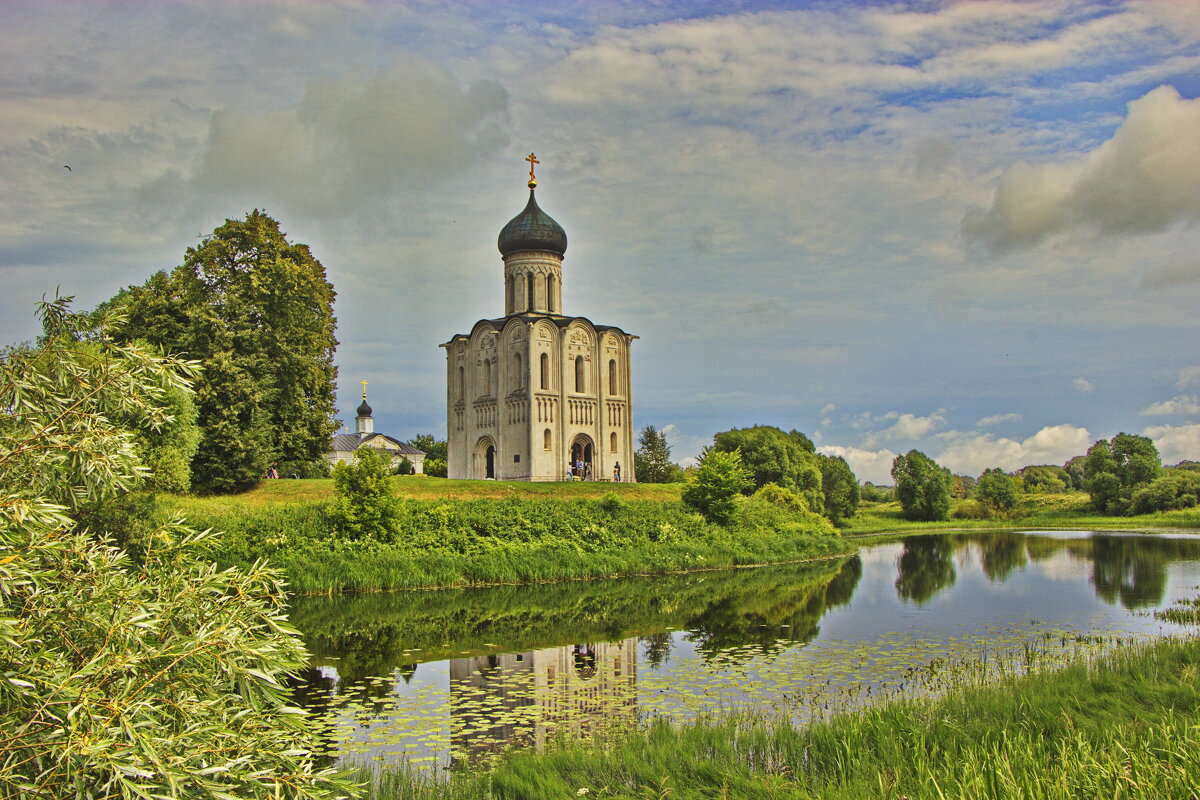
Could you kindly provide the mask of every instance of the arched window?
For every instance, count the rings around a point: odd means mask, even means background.
[[[536,291],[535,286],[535,280],[534,276],[531,272],[528,276],[528,310],[532,312],[535,308]]]
[[[523,382],[522,359],[520,353],[515,353],[514,356],[514,381],[513,379],[514,388],[518,390],[523,388]]]
[[[575,362],[575,391],[579,393],[585,392],[585,378],[584,359],[581,355],[576,357]]]
[[[507,313],[513,313],[515,310],[514,305],[515,297],[514,299],[515,277],[510,275],[506,280],[506,309]]]
[[[618,438],[616,432],[610,432],[610,452],[615,453],[617,452],[618,444]]]
[[[549,357],[547,353],[542,353],[540,357],[540,373],[541,381],[540,385],[543,390],[548,390],[550,387],[550,374]]]
[[[458,396],[460,400],[465,399],[465,371],[464,367],[460,365],[458,369],[458,379],[459,389]]]
[[[610,359],[608,366],[609,376],[609,393],[613,395],[618,395],[619,393],[617,370],[617,365],[615,359]]]
[[[551,429],[548,428],[544,430],[544,449],[548,451],[552,449],[552,434]]]
[[[551,273],[546,276],[545,288],[546,292],[546,310],[552,313],[555,311],[554,304],[554,293],[553,289],[554,285],[554,277]]]
[[[492,370],[490,360],[485,360],[483,374],[484,378],[483,383],[483,393],[487,395],[491,395],[492,377]]]

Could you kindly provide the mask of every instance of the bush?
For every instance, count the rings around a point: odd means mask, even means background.
[[[392,472],[394,474],[402,476],[414,475],[415,469],[411,461],[406,457],[402,457]]]
[[[796,512],[809,512],[809,507],[803,496],[789,489],[774,483],[767,483],[758,489],[751,497],[776,505],[784,507]]]
[[[433,477],[437,477],[446,478],[448,467],[446,459],[437,458],[426,458],[423,463],[423,474]]]
[[[736,450],[729,452],[709,449],[703,454],[694,478],[683,490],[682,499],[685,504],[701,513],[707,519],[720,525],[729,525],[736,507],[736,498],[753,485],[752,477],[741,461],[740,453]]]
[[[1132,493],[1131,508],[1133,513],[1140,514],[1194,507],[1200,504],[1200,473],[1181,469],[1166,469],[1165,474]]]
[[[997,468],[984,471],[977,483],[974,492],[976,499],[1000,514],[1007,514],[1015,507],[1020,497],[1019,485],[1020,479],[1008,475],[1002,470]]]
[[[955,519],[987,520],[993,518],[992,510],[982,502],[971,499],[963,500],[956,504],[950,516]]]
[[[391,472],[389,456],[376,448],[362,447],[355,451],[354,464],[339,463],[334,469],[333,479],[336,498],[329,508],[329,521],[345,537],[352,540],[362,539],[393,540],[399,532],[402,506],[389,479]]]

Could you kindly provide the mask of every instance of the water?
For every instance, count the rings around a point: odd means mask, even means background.
[[[607,725],[622,725],[659,714],[679,719],[722,708],[750,707],[784,711],[799,722],[912,686],[930,667],[966,660],[1019,658],[1033,642],[1039,652],[1070,651],[1086,641],[1143,638],[1179,631],[1175,625],[1155,619],[1152,612],[1196,594],[1200,584],[1200,536],[1028,532],[933,535],[862,547],[853,558],[829,562],[661,577],[295,600],[291,615],[315,655],[296,690],[303,704],[325,715],[328,757],[371,762],[403,758],[440,769],[473,764],[487,754],[512,745],[540,746],[555,735],[597,736]]]

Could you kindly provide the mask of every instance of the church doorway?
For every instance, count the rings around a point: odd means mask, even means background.
[[[494,441],[489,437],[484,437],[478,441],[475,450],[473,477],[477,479],[496,479],[496,449]]]
[[[575,474],[586,480],[592,479],[594,473],[593,457],[594,449],[592,440],[584,434],[580,434],[575,439],[571,447],[571,463]],[[582,473],[578,472],[582,465]]]

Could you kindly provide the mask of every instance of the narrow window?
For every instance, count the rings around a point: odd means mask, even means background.
[[[545,287],[546,295],[546,302],[545,304],[546,310],[552,313],[555,311],[553,302],[554,298],[553,288],[554,282],[554,276],[548,274],[546,277]]]
[[[619,394],[617,374],[617,367],[615,359],[610,359],[608,366],[609,370],[609,390],[610,394],[615,395]]]
[[[582,356],[577,356],[575,360],[575,391],[582,394],[585,390],[585,383],[584,360]]]
[[[612,432],[610,435],[610,452],[615,453],[617,452],[618,440],[616,432]]]
[[[534,274],[528,274],[528,310],[531,311],[535,310],[535,296],[536,294]]]
[[[521,355],[518,353],[514,355],[514,367],[515,371],[514,384],[515,389],[520,390],[523,386],[522,360]]]
[[[549,380],[550,376],[549,357],[547,353],[542,353],[540,359],[541,387],[544,390],[548,390],[550,386]]]
[[[459,391],[458,396],[460,400],[465,399],[465,371],[464,367],[460,365],[458,369],[458,375]]]
[[[552,449],[552,434],[551,429],[548,428],[544,430],[544,449],[548,451]]]
[[[484,375],[483,388],[485,394],[491,394],[491,390],[492,372],[490,360],[485,360],[484,365]]]

